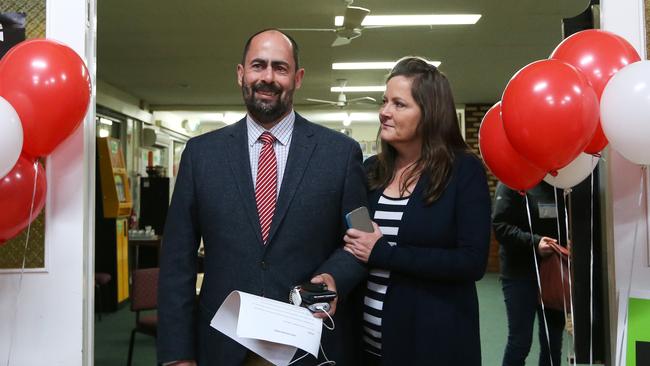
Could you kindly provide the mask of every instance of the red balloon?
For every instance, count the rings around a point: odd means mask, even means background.
[[[611,32],[600,30],[586,30],[574,34],[561,42],[552,53],[550,58],[566,62],[579,69],[591,84],[599,100],[606,85],[612,76],[622,68],[632,63],[640,60],[639,55],[632,45],[623,38]],[[594,154],[600,152],[608,143],[599,122],[596,131],[591,141],[584,150],[587,153]]]
[[[506,136],[501,118],[501,102],[498,102],[487,112],[482,121],[479,132],[479,148],[483,159],[490,170],[499,180],[512,189],[524,191],[536,186],[543,179],[546,174],[542,169],[536,167],[522,157],[511,145]]]
[[[0,210],[0,245],[19,234],[22,230],[38,216],[42,209],[45,203],[46,189],[46,178],[44,169],[39,162],[35,168],[35,160],[21,155],[13,169],[4,177],[0,179],[0,199],[2,210]],[[34,196],[33,210],[30,218],[30,211],[32,204],[32,196]],[[34,195],[34,183],[36,179],[36,190]]]
[[[48,155],[66,138],[73,132],[82,121],[88,107],[90,95],[90,78],[89,73],[82,59],[70,48],[62,44],[47,39],[35,39],[20,43],[14,47],[5,55],[0,63],[0,95],[10,102],[20,117],[24,133],[23,153],[36,157]]]
[[[526,159],[539,168],[552,173],[565,166],[575,159],[584,149],[591,140],[597,127],[599,115],[599,104],[595,92],[586,79],[575,67],[561,61],[551,59],[533,62],[516,73],[505,88],[502,100],[502,117],[506,134],[513,147]]]
[[[588,154],[597,154],[603,150],[609,143],[603,131],[599,120],[597,124],[596,130],[589,144],[585,147],[584,152]]]

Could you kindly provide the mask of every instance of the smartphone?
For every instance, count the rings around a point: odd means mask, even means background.
[[[319,283],[315,284],[308,282],[300,285],[300,292],[301,296],[305,302],[310,303],[315,303],[321,301],[330,301],[337,297],[337,293],[336,292],[328,290],[327,285],[323,283]]]
[[[345,217],[347,224],[349,228],[354,228],[368,233],[374,232],[374,228],[371,221],[368,209],[364,205],[348,213]]]

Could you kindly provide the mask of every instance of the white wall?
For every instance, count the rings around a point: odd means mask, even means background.
[[[616,295],[619,300],[617,319],[613,323],[617,328],[616,348],[615,355],[619,354],[618,346],[624,333],[624,322],[627,309],[627,296],[632,297],[650,299],[650,267],[648,267],[647,212],[647,199],[639,206],[638,202],[641,189],[641,167],[629,162],[616,152],[610,149],[607,174],[609,185],[609,196],[607,204],[611,210],[611,222],[607,222],[613,231]],[[642,0],[603,0],[601,4],[602,28],[618,34],[626,39],[637,49],[642,59],[646,58],[645,50],[644,7]],[[634,271],[630,281],[630,271],[633,267]],[[636,238],[636,247],[632,255]]]
[[[46,206],[46,271],[25,273],[19,289],[20,274],[0,274],[0,363],[6,364],[11,343],[11,365],[29,366],[52,365],[70,366],[91,364],[93,324],[93,286],[92,281],[93,263],[85,258],[93,258],[94,216],[94,100],[94,95],[90,102],[91,107],[81,127],[48,158],[46,163],[48,187]],[[93,80],[95,59],[93,18],[86,20],[86,5],[94,12],[94,0],[46,0],[47,16],[46,35],[70,46],[87,61]]]

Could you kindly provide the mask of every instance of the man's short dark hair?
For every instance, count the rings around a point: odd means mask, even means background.
[[[296,42],[291,36],[284,32],[276,28],[268,28],[259,31],[249,37],[245,45],[243,52],[241,63],[243,65],[245,65],[246,56],[249,50],[252,40],[258,35],[265,32],[270,31],[274,31],[278,32],[282,34],[288,38],[292,46],[293,56],[295,65],[295,69],[298,70],[299,68],[299,48]]]

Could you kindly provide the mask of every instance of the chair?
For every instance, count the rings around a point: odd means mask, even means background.
[[[103,296],[102,287],[107,284],[111,281],[112,277],[109,273],[100,272],[96,272],[94,280],[95,286],[96,299],[97,307],[98,320],[101,321],[101,315],[103,311]]]
[[[157,309],[157,292],[159,272],[159,268],[148,268],[144,269],[138,269],[134,270],[132,280],[131,304],[130,309],[136,313],[136,323],[131,333],[130,339],[127,365],[130,366],[132,362],[133,349],[135,337],[135,333],[138,332],[155,337],[157,336],[157,314],[140,314],[144,311]]]

